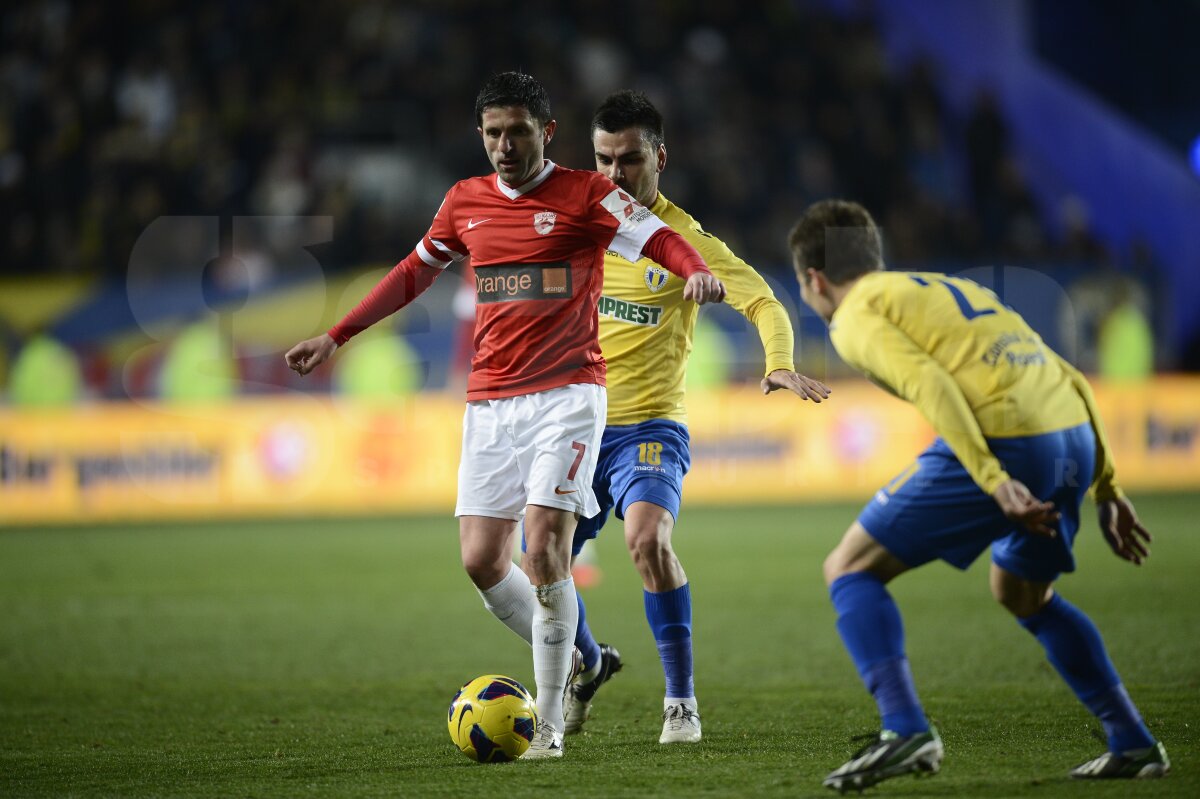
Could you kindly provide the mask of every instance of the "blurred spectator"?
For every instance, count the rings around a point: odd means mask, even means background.
[[[732,345],[726,335],[718,325],[701,314],[697,318],[693,339],[693,348],[688,362],[686,380],[688,391],[701,391],[723,387],[729,383],[732,367],[736,360]]]
[[[186,328],[169,346],[163,361],[159,378],[160,393],[163,399],[174,402],[191,403],[223,400],[236,396],[238,389],[236,367],[231,344],[218,328],[217,319],[213,319],[195,323]]]
[[[1087,264],[1098,264],[1107,260],[1107,253],[1092,233],[1088,208],[1081,198],[1069,194],[1063,200],[1059,209],[1063,233],[1061,243],[1057,253],[1058,259],[1067,262]]]
[[[72,350],[45,334],[37,334],[29,339],[21,349],[12,366],[9,384],[9,400],[14,407],[43,408],[71,405],[81,399],[83,382],[80,366]]]
[[[1111,268],[1099,268],[1087,273],[1068,287],[1065,300],[1069,306],[1060,316],[1063,328],[1059,331],[1073,362],[1085,371],[1096,372],[1115,377],[1129,377],[1144,374],[1153,369],[1154,355],[1154,333],[1148,322],[1150,315],[1150,295],[1140,280]],[[1119,362],[1128,357],[1128,363]]]
[[[976,214],[985,221],[985,227],[989,234],[995,232],[995,225],[987,223],[998,215],[994,206],[1001,175],[1001,165],[1008,152],[1008,131],[994,95],[991,91],[982,91],[978,97],[966,127],[966,151],[972,206]]]
[[[1101,324],[1099,335],[1099,373],[1104,379],[1125,382],[1138,382],[1151,378],[1154,368],[1154,346],[1153,333],[1146,316],[1131,296],[1126,283],[1115,300],[1115,306]]]
[[[351,398],[380,401],[395,400],[412,394],[423,388],[424,375],[419,356],[405,340],[386,325],[381,325],[378,333],[368,332],[361,334],[367,338],[361,345],[349,349],[341,355],[333,366],[333,383],[337,391]]]
[[[122,120],[136,124],[141,135],[151,147],[160,145],[172,130],[176,119],[176,93],[170,77],[163,66],[156,64],[148,53],[143,52],[134,56],[128,69],[116,82],[114,96],[116,107]]]

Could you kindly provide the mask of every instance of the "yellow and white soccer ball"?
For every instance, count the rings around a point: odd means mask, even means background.
[[[482,763],[506,762],[518,758],[529,748],[536,728],[536,713],[532,696],[517,680],[501,675],[484,675],[466,683],[455,696],[450,705],[448,715],[448,728],[452,741],[467,757]]]

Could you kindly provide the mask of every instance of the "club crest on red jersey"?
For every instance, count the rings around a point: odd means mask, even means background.
[[[538,234],[545,235],[552,231],[556,222],[556,212],[544,211],[534,214],[533,221],[533,226]]]

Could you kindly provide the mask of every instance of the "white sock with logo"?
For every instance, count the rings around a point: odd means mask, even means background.
[[[506,626],[528,643],[532,643],[532,624],[537,603],[530,580],[520,567],[513,562],[509,572],[497,585],[485,590],[477,589],[487,610]]]
[[[539,718],[561,732],[564,728],[563,694],[570,676],[578,616],[578,608],[575,587],[572,578],[555,583],[533,587],[536,598],[532,624],[534,672],[537,690],[536,702]]]

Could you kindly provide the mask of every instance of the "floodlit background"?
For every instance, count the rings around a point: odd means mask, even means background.
[[[1132,12],[1122,3],[923,2],[577,3],[510,8],[493,2],[266,4],[44,1],[4,11],[0,68],[0,521],[451,509],[464,376],[471,350],[462,277],[448,273],[413,306],[355,340],[330,364],[303,381],[286,369],[281,354],[293,343],[328,328],[416,243],[452,182],[490,170],[473,125],[477,86],[493,71],[524,68],[547,85],[560,126],[547,155],[567,167],[590,168],[589,114],[609,90],[644,89],[665,113],[670,158],[661,189],[765,275],[795,320],[799,369],[839,385],[835,400],[819,409],[753,393],[762,363],[755,331],[728,307],[704,310],[691,371],[696,466],[687,498],[717,502],[865,496],[904,465],[930,433],[910,410],[847,378],[818,320],[799,301],[786,254],[785,235],[808,202],[838,196],[865,202],[884,228],[890,266],[961,273],[990,286],[1026,316],[1047,342],[1095,377],[1127,484],[1137,488],[1200,488],[1200,390],[1191,379],[1161,377],[1200,370],[1200,177],[1190,171],[1187,152],[1200,132],[1200,83],[1166,77],[1198,74],[1200,55],[1178,38],[1200,28],[1196,3],[1161,4]]]

